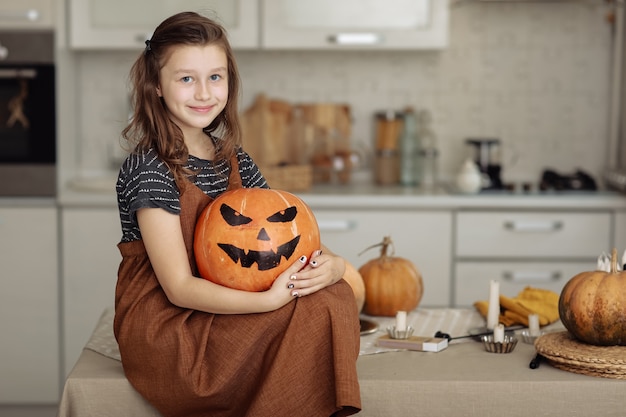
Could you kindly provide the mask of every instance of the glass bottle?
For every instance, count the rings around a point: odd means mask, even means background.
[[[399,137],[400,159],[400,183],[403,185],[418,185],[418,176],[420,171],[419,162],[419,156],[420,146],[417,128],[417,122],[415,113],[413,109],[407,108],[403,115],[403,124],[402,131]]]
[[[376,128],[375,145],[375,162],[374,166],[376,183],[380,185],[395,185],[399,184],[400,166],[399,146],[398,142],[403,122],[402,113],[398,111],[390,110],[375,113],[375,124]]]
[[[417,120],[419,127],[417,134],[420,140],[419,161],[420,168],[418,181],[422,190],[428,192],[435,192],[438,184],[438,160],[439,152],[437,142],[437,137],[431,127],[432,116],[428,110],[421,110],[417,116]]]

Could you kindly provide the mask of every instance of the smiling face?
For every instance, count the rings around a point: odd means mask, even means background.
[[[316,220],[308,206],[296,196],[283,191],[254,188],[250,189],[245,188],[224,193],[205,209],[197,223],[194,245],[196,262],[201,276],[224,286],[251,291],[263,291],[269,288],[277,276],[302,255],[310,257],[312,252],[320,248],[319,231]]]
[[[170,118],[183,132],[185,138],[192,137],[200,132],[210,124],[222,111],[226,105],[228,98],[228,64],[225,52],[218,46],[209,44],[204,46],[188,45],[180,45],[170,48],[169,55],[159,72],[159,85],[156,93],[163,98]]]

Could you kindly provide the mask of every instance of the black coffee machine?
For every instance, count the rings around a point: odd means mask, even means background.
[[[498,190],[503,189],[503,185],[501,177],[500,146],[500,139],[494,138],[470,138],[466,140],[466,144],[471,148],[473,159],[479,168],[483,176],[482,185],[482,190]]]

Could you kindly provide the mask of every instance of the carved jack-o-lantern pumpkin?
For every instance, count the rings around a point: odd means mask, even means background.
[[[320,248],[320,232],[315,218],[309,207],[298,197],[286,191],[256,188],[242,188],[223,193],[203,210],[196,225],[194,247],[195,257],[199,272],[203,278],[227,287],[249,291],[263,291],[269,289],[277,276],[303,255],[309,258],[314,251]]]

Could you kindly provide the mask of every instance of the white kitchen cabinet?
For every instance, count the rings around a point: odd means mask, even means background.
[[[264,0],[262,4],[262,47],[269,49],[411,49],[442,49],[448,45],[449,20],[449,9],[448,0],[390,0],[383,2],[352,0],[320,0],[313,2],[307,2],[295,0]]]
[[[117,208],[62,208],[63,276],[64,305],[63,310],[64,336],[64,358],[65,374],[67,375],[75,363],[94,329],[104,309],[113,306],[118,266],[122,258],[116,246],[122,236]]]
[[[453,297],[455,306],[470,306],[476,301],[489,299],[489,280],[500,281],[500,293],[513,298],[527,286],[552,290],[558,294],[569,279],[578,273],[595,269],[598,255],[610,248],[613,242],[614,213],[607,211],[509,211],[472,210],[458,212],[456,216],[454,287]]]
[[[319,224],[322,241],[329,249],[345,258],[357,268],[380,255],[380,247],[374,248],[358,256],[364,249],[382,241],[384,236],[390,236],[395,245],[395,255],[412,261],[422,274],[424,285],[424,293],[420,306],[449,306],[451,287],[450,280],[451,273],[452,219],[451,211],[381,210],[341,210],[319,209],[312,207]]]
[[[2,268],[2,288],[0,295],[0,404],[35,404],[54,403],[58,400],[59,380],[58,250],[57,209],[53,207],[13,207],[0,207],[0,264]]]
[[[472,212],[462,212],[457,215],[457,235],[456,248],[457,256],[489,258],[498,257],[577,258],[594,258],[611,245],[611,228],[612,220],[610,212],[593,212],[575,213],[553,212],[514,212],[474,211]]]
[[[0,30],[13,29],[53,29],[55,21],[54,16],[55,0],[32,0],[10,1],[5,0],[0,2]]]
[[[178,1],[164,0],[105,0],[69,0],[70,46],[75,49],[140,49],[144,47],[145,40],[150,38],[157,25],[166,18],[181,11],[195,11],[213,18],[222,23],[228,32],[230,42],[233,48],[258,48],[258,0],[182,0]]]
[[[521,261],[513,262],[499,261],[495,262],[464,261],[456,263],[455,268],[456,283],[454,301],[454,306],[472,306],[474,302],[481,300],[489,300],[490,280],[497,280],[500,284],[500,293],[509,297],[514,297],[528,286],[550,290],[559,294],[568,280],[578,273],[595,269],[595,262],[545,262]]]

